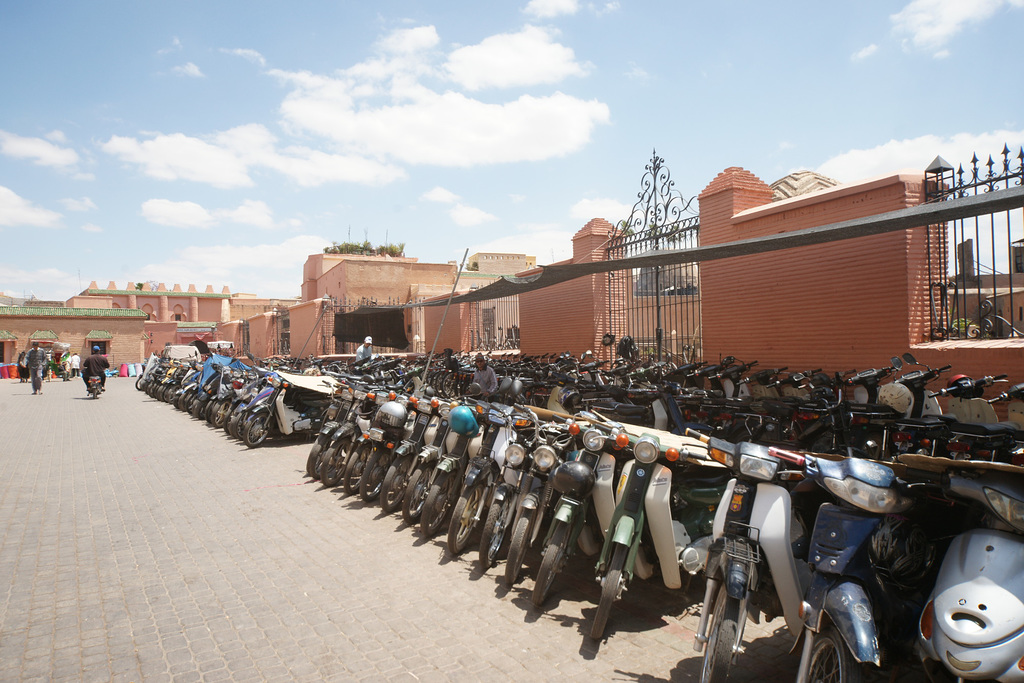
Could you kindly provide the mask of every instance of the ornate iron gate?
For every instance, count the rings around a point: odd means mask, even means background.
[[[611,332],[617,340],[626,335],[632,336],[642,356],[682,363],[699,358],[701,353],[699,268],[695,262],[667,266],[658,266],[609,272],[609,319]],[[618,231],[609,242],[607,257],[610,261],[655,251],[692,248],[698,246],[699,216],[691,207],[696,197],[686,200],[675,188],[668,169],[655,150],[641,180],[641,191],[629,217],[618,225]]]

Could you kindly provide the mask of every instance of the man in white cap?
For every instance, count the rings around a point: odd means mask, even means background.
[[[363,344],[357,348],[355,356],[355,362],[359,363],[372,357],[372,337],[366,336]]]

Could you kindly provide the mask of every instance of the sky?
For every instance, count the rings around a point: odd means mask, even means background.
[[[466,250],[527,253],[544,265],[571,256],[571,236],[593,218],[626,219],[638,197],[645,168],[656,151],[684,199],[695,196],[725,168],[740,165],[769,184],[797,170],[813,170],[846,183],[904,169],[923,170],[938,154],[955,165],[1024,145],[1024,81],[1018,67],[1024,0],[839,0],[823,2],[565,0],[475,1],[177,0],[173,2],[46,0],[0,4],[0,293],[64,301],[90,285],[149,281],[278,297],[298,296],[306,257],[335,242],[405,243],[405,253],[424,262],[460,261]]]

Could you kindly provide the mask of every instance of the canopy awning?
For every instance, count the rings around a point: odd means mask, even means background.
[[[12,340],[16,340],[18,338],[14,334],[9,331],[0,329],[0,341]]]
[[[86,340],[106,340],[113,339],[113,335],[109,332],[104,330],[90,330],[86,336]]]
[[[42,341],[45,340],[57,340],[58,338],[57,334],[51,330],[37,330],[30,335],[29,339]]]

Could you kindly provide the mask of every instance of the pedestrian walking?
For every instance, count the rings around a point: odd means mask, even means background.
[[[21,383],[25,383],[29,381],[30,375],[27,364],[27,351],[23,351],[19,354],[17,366],[18,364],[19,382]]]
[[[80,377],[81,359],[80,355],[76,353],[71,356],[70,360],[71,368],[71,373],[72,377]]]
[[[33,395],[42,394],[42,387],[43,374],[45,371],[48,363],[46,353],[44,349],[40,348],[38,341],[32,341],[32,347],[28,352],[26,358],[26,362],[30,373],[33,390]]]

